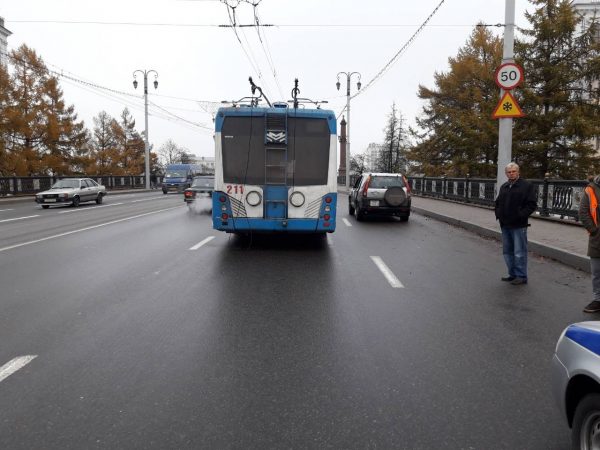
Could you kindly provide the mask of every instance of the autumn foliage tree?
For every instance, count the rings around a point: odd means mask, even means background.
[[[85,134],[83,122],[79,122],[72,106],[66,107],[56,78],[51,76],[43,61],[34,51],[23,44],[19,49],[12,51],[9,58],[13,66],[12,75],[4,71],[0,81],[3,94],[0,104],[0,114],[2,126],[3,157],[0,161],[0,173],[4,175],[15,175],[20,176],[58,174],[62,175],[71,173],[71,159],[78,147],[85,145]]]
[[[497,158],[497,122],[491,118],[491,114],[498,100],[498,89],[492,76],[502,57],[502,43],[500,38],[493,36],[487,28],[480,26],[475,28],[465,46],[459,49],[457,56],[449,59],[450,71],[445,73],[436,73],[434,77],[436,89],[419,86],[418,97],[426,102],[422,114],[416,121],[418,128],[410,130],[417,141],[409,153],[409,158],[413,164],[413,171],[429,175],[438,175],[463,176],[467,175],[490,177],[496,175],[495,162]]]
[[[98,175],[138,175],[144,172],[144,142],[129,111],[125,108],[117,121],[102,110],[94,120],[94,128],[90,134],[83,121],[78,121],[74,106],[66,104],[57,78],[50,73],[43,61],[33,50],[23,45],[9,55],[9,68],[0,65],[0,176],[31,176],[48,175],[61,176],[77,174]]]

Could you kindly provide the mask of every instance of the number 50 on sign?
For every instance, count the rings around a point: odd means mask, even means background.
[[[495,72],[495,81],[497,85],[501,88],[505,90],[511,90],[515,88],[523,82],[524,77],[523,73],[523,69],[519,65],[515,63],[510,62],[500,65]]]

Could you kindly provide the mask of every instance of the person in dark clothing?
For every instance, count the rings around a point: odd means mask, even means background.
[[[600,197],[600,175],[594,177],[585,189],[579,208],[579,218],[589,235],[587,255],[590,257],[590,265],[592,277],[592,282],[593,300],[582,310],[589,313],[600,312],[600,228],[598,224],[599,217],[598,204]]]
[[[508,270],[508,276],[500,278],[514,285],[527,284],[528,279],[527,270],[527,235],[528,219],[537,207],[537,203],[533,185],[519,176],[519,166],[512,162],[506,166],[505,171],[508,181],[501,186],[495,202],[495,217],[499,220],[502,233],[503,254]]]

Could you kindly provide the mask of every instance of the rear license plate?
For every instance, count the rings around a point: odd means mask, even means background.
[[[370,200],[370,206],[379,206],[379,200]]]
[[[45,199],[42,201],[47,202],[56,202],[56,199]]]

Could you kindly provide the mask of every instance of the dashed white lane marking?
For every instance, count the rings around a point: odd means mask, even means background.
[[[159,199],[166,198],[166,196],[156,196],[158,197],[153,197],[149,198],[134,200],[130,201],[130,203],[134,203],[153,200]]]
[[[180,204],[179,206],[162,209],[146,213],[111,221],[88,227],[54,235],[39,239],[10,246],[2,248],[0,248],[0,252],[20,247],[37,243],[52,239],[69,235],[93,229],[109,225],[126,221],[146,216],[179,208],[182,206]]]
[[[191,249],[188,250],[196,250],[207,243],[214,239],[214,236],[210,236],[201,241],[197,244],[189,248]]]
[[[348,219],[344,218],[342,218],[342,220],[346,226],[351,227],[352,227],[352,225],[349,221]]]
[[[100,208],[110,207],[113,206],[121,205],[124,203],[110,203],[112,204],[97,206],[80,209],[75,209],[66,211],[62,211],[58,212],[58,214],[71,213],[76,212],[80,212],[91,211]]]
[[[32,218],[39,217],[39,215],[33,215],[31,216],[27,216],[14,218],[8,219],[0,220],[0,223],[14,221],[26,219]]]
[[[0,209],[0,212],[9,211],[15,210],[13,209]]]
[[[404,288],[404,285],[400,281],[383,261],[379,256],[369,256],[375,264],[383,274],[393,288]]]
[[[36,355],[28,355],[24,356],[17,357],[0,367],[0,383],[9,376],[19,370],[25,366],[38,356]]]

